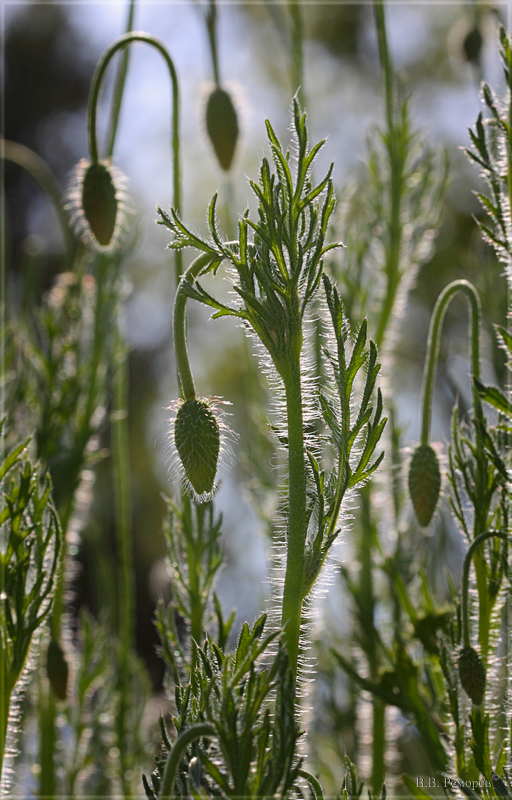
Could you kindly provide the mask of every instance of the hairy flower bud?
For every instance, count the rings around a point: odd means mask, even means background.
[[[126,226],[127,214],[125,185],[126,180],[122,173],[108,162],[89,162],[83,159],[77,167],[72,184],[67,193],[67,207],[71,214],[71,219],[79,236],[89,245],[100,251],[113,249],[119,242],[120,236]]]
[[[483,663],[480,657],[472,647],[464,647],[460,653],[458,660],[458,668],[460,680],[463,689],[475,705],[480,705],[484,697],[486,681],[486,671]]]
[[[206,111],[206,123],[208,135],[211,141],[218,160],[223,170],[229,171],[233,160],[239,133],[237,113],[230,95],[223,89],[217,88],[209,95]]]
[[[417,447],[414,453],[410,464],[408,480],[409,492],[418,522],[423,528],[428,526],[434,514],[439,498],[441,486],[441,475],[438,457],[431,445],[423,444]]]
[[[174,439],[177,451],[187,478],[197,495],[209,494],[213,491],[217,470],[220,448],[220,433],[219,424],[210,406],[207,401],[195,398],[187,400],[179,407],[174,424]]]
[[[84,214],[93,234],[100,245],[106,247],[111,243],[114,233],[118,208],[118,202],[116,189],[112,175],[107,165],[100,163],[91,163],[84,174],[82,189],[82,203]]]

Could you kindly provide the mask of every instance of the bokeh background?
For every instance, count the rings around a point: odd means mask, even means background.
[[[505,283],[490,250],[482,242],[474,219],[482,213],[474,193],[481,181],[461,149],[468,144],[467,130],[480,110],[479,88],[483,78],[499,91],[502,84],[497,45],[499,22],[507,23],[509,6],[478,3],[412,3],[390,3],[387,9],[390,46],[395,65],[406,79],[414,122],[432,145],[448,150],[452,176],[433,258],[419,273],[396,339],[393,384],[406,440],[415,443],[419,425],[419,397],[430,313],[440,290],[451,280],[466,276],[481,292],[486,322],[483,344],[485,381],[503,380],[504,365],[491,337],[492,323],[504,323],[507,303]],[[162,522],[166,507],[160,493],[171,493],[166,452],[166,409],[178,395],[171,335],[174,270],[166,231],[155,224],[156,204],[169,208],[172,191],[170,132],[171,91],[166,67],[157,53],[142,45],[132,47],[114,161],[129,178],[132,207],[136,210],[136,245],[124,267],[127,286],[126,330],[130,348],[130,443],[135,562],[137,573],[137,645],[158,692],[162,685],[163,667],[156,654],[157,639],[152,622],[155,599],[168,590]],[[219,3],[219,55],[222,80],[236,100],[242,132],[231,176],[220,171],[205,132],[205,98],[211,85],[212,71],[201,5],[191,2],[137,3],[134,28],[159,36],[166,44],[177,66],[181,89],[184,197],[184,218],[204,232],[206,209],[213,192],[219,189],[225,232],[252,201],[246,175],[254,178],[265,147],[264,117],[269,117],[281,138],[287,139],[292,92],[289,53],[283,31],[285,6],[268,2]],[[47,161],[65,191],[74,165],[86,154],[86,101],[94,66],[106,46],[124,31],[127,9],[123,3],[4,3],[4,137],[30,147]],[[364,3],[303,3],[305,39],[304,92],[313,140],[328,138],[319,161],[319,172],[335,160],[334,182],[340,195],[355,177],[365,156],[367,131],[382,120],[383,108],[376,36],[371,5]],[[226,608],[237,607],[239,621],[253,617],[265,602],[269,543],[264,526],[251,501],[249,444],[259,423],[251,412],[255,395],[265,400],[265,387],[248,372],[243,332],[225,320],[211,324],[202,308],[190,311],[191,355],[200,391],[232,402],[230,424],[239,433],[233,465],[217,498],[224,515],[226,564],[217,589]],[[63,267],[58,227],[52,209],[28,176],[11,164],[5,166],[7,298],[9,314],[36,307]],[[108,458],[98,468],[94,502],[82,534],[74,606],[87,605],[95,612],[108,602],[114,566],[112,486]],[[435,441],[447,438],[452,406],[470,404],[465,305],[457,300],[449,314],[437,386],[433,431]],[[328,700],[329,712],[317,725],[319,734],[332,743],[334,731],[343,744],[344,685],[333,685],[328,675],[318,690]],[[328,598],[314,610],[320,638],[344,625],[343,596],[335,576]],[[458,541],[445,527],[424,547],[443,548],[457,563]],[[113,74],[111,69],[103,97],[104,112],[108,107]],[[338,548],[337,559],[351,558],[347,541]],[[108,113],[102,114],[99,129],[104,131]],[[481,38],[468,36],[476,27]]]

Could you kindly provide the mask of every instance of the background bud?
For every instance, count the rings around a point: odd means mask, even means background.
[[[419,524],[424,527],[428,526],[436,509],[439,498],[441,486],[441,473],[437,454],[429,444],[423,444],[416,447],[410,464],[408,482],[409,492]]]
[[[217,88],[210,95],[207,102],[206,117],[207,132],[215,151],[218,160],[222,168],[226,171],[230,169],[233,159],[239,134],[237,113],[230,95],[223,89]]]

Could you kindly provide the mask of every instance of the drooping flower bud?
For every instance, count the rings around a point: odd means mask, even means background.
[[[486,681],[486,671],[483,663],[480,657],[472,647],[468,646],[461,650],[458,660],[458,668],[460,681],[463,689],[475,705],[480,705],[484,697]]]
[[[174,439],[177,451],[187,479],[198,496],[209,494],[213,491],[217,470],[220,448],[220,433],[219,424],[210,406],[206,400],[194,398],[187,400],[181,404],[177,413],[174,425]]]
[[[126,179],[120,171],[107,162],[101,161],[92,163],[83,159],[76,169],[72,184],[67,193],[67,207],[71,214],[71,220],[75,227],[78,235],[89,245],[100,251],[111,251],[119,242],[120,236],[126,226],[127,217],[126,194]]]
[[[229,171],[232,163],[239,134],[239,130],[237,113],[230,94],[220,87],[213,90],[208,98],[206,112],[206,123],[208,135],[211,141],[218,160],[223,170]]]
[[[441,486],[441,475],[438,457],[434,449],[428,444],[423,444],[418,446],[414,452],[410,465],[408,480],[409,492],[418,522],[423,528],[428,526],[434,514],[439,498]]]
[[[68,665],[61,647],[57,641],[51,640],[48,647],[47,656],[47,672],[51,688],[56,698],[61,701],[66,699],[67,694],[68,672]]]

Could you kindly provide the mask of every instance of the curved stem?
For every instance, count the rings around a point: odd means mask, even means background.
[[[324,795],[322,787],[318,779],[306,770],[300,769],[298,775],[307,781],[314,795],[315,800],[324,800]]]
[[[189,360],[186,338],[186,306],[188,298],[185,287],[187,283],[192,284],[204,268],[218,258],[217,254],[203,253],[195,259],[182,276],[175,295],[173,318],[173,335],[178,374],[181,387],[182,396],[184,400],[194,399],[196,395],[195,387]]]
[[[470,647],[469,611],[469,575],[472,558],[476,550],[482,542],[492,537],[500,538],[505,540],[509,539],[506,533],[495,531],[486,531],[478,536],[471,544],[464,558],[462,576],[462,600],[461,604],[463,633],[463,641],[464,647]]]
[[[75,247],[73,236],[68,223],[68,219],[62,205],[61,198],[62,194],[55,177],[45,161],[29,148],[14,142],[4,140],[0,141],[0,152],[3,158],[22,167],[32,175],[42,190],[51,200],[57,213],[66,251],[67,259],[71,262]]]
[[[125,34],[112,43],[103,54],[98,63],[92,79],[88,105],[88,140],[90,157],[92,162],[99,162],[99,155],[97,137],[97,108],[100,90],[107,67],[116,53],[135,42],[144,42],[158,50],[165,60],[168,67],[172,85],[172,142],[173,164],[173,208],[181,215],[180,141],[179,136],[179,90],[176,70],[172,59],[164,44],[159,40],[149,34],[141,32]],[[176,276],[178,280],[182,270],[181,252],[176,252]],[[110,151],[109,156],[113,155]]]
[[[179,735],[174,744],[168,756],[163,777],[159,800],[172,800],[174,785],[177,773],[182,756],[186,749],[195,739],[216,736],[216,731],[214,726],[208,723],[199,723],[194,725]]]
[[[479,296],[474,286],[466,280],[458,280],[448,285],[440,295],[434,308],[429,333],[427,348],[427,357],[422,390],[422,409],[421,444],[428,444],[429,440],[432,411],[432,401],[439,350],[441,329],[448,305],[456,293],[463,292],[467,297],[470,313],[470,319],[469,323],[471,344],[470,351],[471,370],[474,377],[480,378],[480,345],[481,311]],[[477,418],[481,418],[482,412],[480,397],[474,385],[473,388],[473,403]]]

